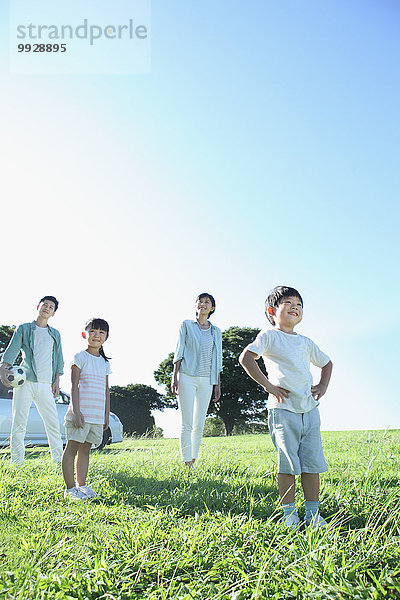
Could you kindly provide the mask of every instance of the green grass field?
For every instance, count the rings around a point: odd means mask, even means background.
[[[400,598],[400,431],[323,433],[323,443],[330,470],[321,477],[321,513],[331,524],[323,530],[288,531],[277,523],[280,514],[275,476],[275,454],[269,437],[262,435],[204,439],[197,473],[188,476],[179,464],[177,440],[129,440],[92,455],[88,483],[101,493],[101,500],[76,503],[64,501],[62,476],[59,468],[51,464],[47,449],[28,449],[25,467],[16,471],[10,467],[8,450],[0,450],[1,483],[0,556],[0,599],[37,599],[199,599],[228,600],[293,598],[328,599]],[[303,499],[300,488],[297,495],[301,515]]]

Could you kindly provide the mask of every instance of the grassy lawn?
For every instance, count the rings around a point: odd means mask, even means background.
[[[79,503],[63,501],[63,484],[60,469],[50,463],[47,449],[28,449],[26,464],[21,470],[11,469],[8,450],[0,450],[0,561],[0,599],[136,599],[201,599],[228,600],[293,598],[328,599],[400,598],[400,431],[323,433],[323,443],[330,471],[322,476],[321,513],[331,524],[323,530],[286,531],[277,521],[280,515],[275,476],[275,454],[269,437],[263,435],[204,439],[197,473],[188,476],[179,464],[177,440],[129,440],[92,455],[88,483],[101,493],[101,499]],[[297,498],[300,506],[303,501],[300,489]]]

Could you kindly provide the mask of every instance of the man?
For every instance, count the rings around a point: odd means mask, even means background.
[[[63,449],[57,412],[54,399],[59,393],[59,378],[63,373],[64,364],[61,345],[61,340],[59,332],[48,325],[48,321],[57,310],[59,302],[54,296],[43,296],[38,305],[38,316],[34,322],[21,324],[16,330],[3,356],[3,362],[0,367],[0,374],[3,384],[10,387],[6,377],[6,369],[14,363],[21,350],[24,358],[21,366],[25,369],[27,378],[25,384],[19,388],[15,388],[13,393],[11,441],[11,462],[17,466],[23,464],[25,451],[24,440],[29,412],[32,401],[36,404],[39,413],[44,423],[53,462],[60,463]]]

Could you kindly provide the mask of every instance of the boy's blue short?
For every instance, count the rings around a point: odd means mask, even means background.
[[[323,454],[320,431],[320,418],[318,408],[316,407],[305,413],[296,413],[283,409],[269,409],[268,414],[268,425],[271,437],[278,454],[278,473],[297,475],[304,473],[321,473],[328,470]]]

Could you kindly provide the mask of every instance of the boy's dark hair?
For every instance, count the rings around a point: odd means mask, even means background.
[[[212,304],[212,308],[213,307],[208,316],[209,318],[215,311],[215,309],[216,305],[214,297],[210,294],[206,292],[202,293],[200,293],[196,299],[196,303],[197,302],[202,298],[205,297],[209,298]]]
[[[53,302],[55,306],[54,312],[56,312],[58,308],[59,302],[54,296],[46,295],[48,296],[44,296],[39,302],[39,305],[46,300]]]
[[[267,318],[272,325],[276,325],[274,321],[273,316],[268,313],[268,307],[271,306],[277,308],[281,304],[283,299],[291,296],[298,297],[300,300],[303,307],[303,301],[301,296],[299,292],[294,288],[287,286],[277,286],[270,291],[265,302],[265,313]]]
[[[109,335],[109,325],[107,321],[101,318],[93,318],[88,320],[84,327],[85,331],[89,331],[91,329],[100,329],[106,331],[106,340]],[[107,361],[111,359],[105,355],[102,345],[99,350],[100,355]]]

